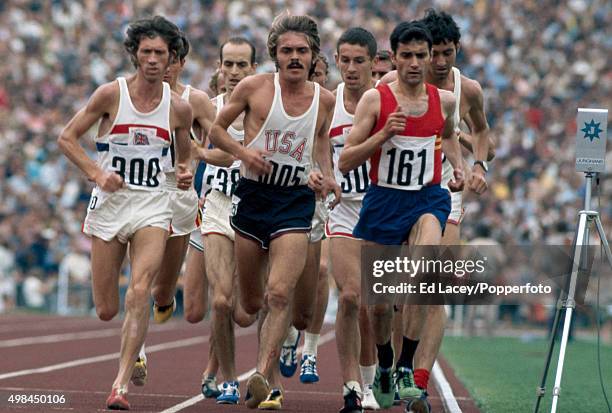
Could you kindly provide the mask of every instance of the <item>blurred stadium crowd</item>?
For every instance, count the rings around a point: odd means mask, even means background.
[[[89,283],[89,241],[80,232],[92,185],[60,155],[55,142],[64,124],[82,106],[95,88],[133,69],[121,46],[127,22],[144,15],[163,14],[184,29],[192,45],[183,80],[205,91],[216,64],[219,43],[237,33],[255,41],[260,72],[275,69],[264,46],[273,17],[287,8],[295,14],[308,14],[318,19],[323,54],[332,59],[337,38],[348,26],[363,26],[374,33],[381,48],[389,49],[388,36],[398,21],[420,18],[428,7],[443,9],[453,15],[462,30],[462,46],[457,64],[465,74],[478,80],[483,87],[488,120],[498,145],[488,178],[490,189],[482,199],[467,197],[464,239],[487,235],[503,244],[545,243],[560,244],[571,238],[577,211],[582,207],[583,176],[574,172],[575,109],[582,106],[609,107],[612,86],[611,51],[612,6],[605,0],[457,0],[423,1],[389,0],[236,0],[230,1],[198,0],[178,2],[171,0],[1,0],[0,6],[0,76],[0,191],[0,312],[16,305],[50,309],[59,271],[68,273],[74,283]],[[602,221],[609,230],[612,221],[611,183],[608,179],[602,197]],[[332,63],[330,89],[340,78]],[[86,139],[91,156],[95,155],[91,141]],[[612,156],[608,154],[608,166],[612,168]]]

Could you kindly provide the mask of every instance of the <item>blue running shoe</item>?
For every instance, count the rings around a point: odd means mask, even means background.
[[[217,404],[237,404],[240,398],[239,385],[238,381],[234,381],[230,382],[227,381],[222,383],[221,390],[221,394],[217,398]]]
[[[301,364],[300,381],[306,384],[315,383],[319,381],[319,376],[317,370],[317,363],[315,355],[303,355],[302,357]]]
[[[279,366],[281,374],[285,377],[292,377],[295,373],[297,369],[297,349],[301,334],[298,330],[297,338],[295,342],[288,346],[284,344],[281,349]]]

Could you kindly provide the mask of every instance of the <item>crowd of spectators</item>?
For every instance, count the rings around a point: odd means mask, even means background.
[[[491,237],[503,244],[547,242],[560,244],[572,233],[584,190],[584,178],[573,170],[576,107],[607,107],[611,95],[612,71],[610,67],[612,14],[609,0],[463,0],[415,1],[389,0],[240,0],[226,1],[206,0],[177,2],[173,0],[8,0],[0,2],[0,80],[0,226],[0,311],[16,304],[44,308],[52,305],[48,298],[63,260],[72,253],[89,250],[88,241],[80,232],[92,184],[59,153],[56,140],[64,124],[87,100],[95,88],[133,69],[121,43],[128,22],[144,15],[163,14],[184,30],[192,45],[183,80],[205,91],[216,66],[219,44],[232,35],[245,35],[257,45],[259,71],[274,70],[265,46],[269,28],[274,16],[288,8],[294,14],[309,14],[318,20],[323,54],[332,59],[337,37],[349,26],[361,26],[373,32],[381,48],[389,49],[388,36],[397,22],[421,17],[429,6],[444,10],[454,16],[462,32],[462,45],[457,64],[465,74],[478,80],[484,89],[486,113],[492,132],[498,144],[488,179],[491,189],[480,199],[467,196],[464,238],[474,237],[475,222],[490,228]],[[612,208],[609,189],[601,205],[604,226],[611,228]],[[91,139],[85,136],[84,144],[95,157]],[[332,62],[332,85],[340,78]]]

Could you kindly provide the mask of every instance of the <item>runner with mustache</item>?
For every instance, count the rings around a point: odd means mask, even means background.
[[[268,37],[268,50],[278,69],[277,73],[256,75],[241,81],[213,124],[210,137],[214,145],[230,153],[242,161],[241,172],[242,176],[234,193],[231,224],[236,232],[235,243],[241,302],[248,313],[254,314],[262,308],[266,300],[267,314],[261,329],[256,371],[247,381],[248,395],[246,402],[248,408],[280,409],[283,401],[282,389],[276,373],[278,369],[279,351],[291,319],[291,309],[296,285],[305,265],[308,240],[315,204],[315,194],[308,186],[314,187],[324,197],[333,189],[339,201],[340,191],[334,181],[329,154],[328,131],[334,99],[332,93],[307,80],[320,46],[317,24],[310,17],[284,14],[275,19]],[[244,111],[244,146],[235,141],[227,132],[227,128]],[[319,164],[321,172],[311,173],[313,161]]]

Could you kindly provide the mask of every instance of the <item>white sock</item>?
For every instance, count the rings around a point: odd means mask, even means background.
[[[139,352],[139,358],[143,359],[146,363],[147,357],[146,359],[145,349],[145,345],[144,342]]]
[[[362,397],[362,392],[360,384],[356,381],[347,381],[343,386],[343,396],[346,396],[350,391],[351,390],[355,390],[360,398],[360,400],[363,396]]]
[[[360,370],[364,387],[367,387],[368,385],[372,385],[374,381],[376,372],[376,364],[375,364],[368,366],[364,366],[360,365]]]
[[[317,356],[317,352],[319,337],[320,339],[320,334],[313,334],[306,332],[305,334],[304,345],[303,349],[302,354]]]
[[[288,333],[283,345],[284,346],[289,347],[294,345],[297,339],[298,335],[298,330],[292,325],[288,328]]]

